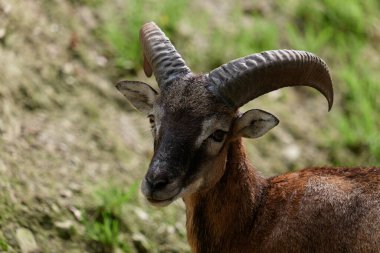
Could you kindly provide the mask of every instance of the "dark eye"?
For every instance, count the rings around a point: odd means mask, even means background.
[[[153,125],[155,124],[155,120],[153,115],[150,115],[148,116],[150,124]]]
[[[216,130],[209,138],[213,139],[216,142],[222,142],[224,139],[227,132],[226,132],[222,130]]]

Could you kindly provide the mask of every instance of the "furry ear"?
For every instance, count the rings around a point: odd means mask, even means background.
[[[147,114],[151,111],[154,102],[158,93],[149,85],[145,83],[137,81],[121,81],[116,84],[116,87],[128,100],[136,109]]]
[[[256,138],[260,137],[277,125],[278,125],[279,121],[276,117],[269,113],[258,109],[254,109],[246,112],[237,119],[234,124],[233,131],[233,135],[236,137]]]

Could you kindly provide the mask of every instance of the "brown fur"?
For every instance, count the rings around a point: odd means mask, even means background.
[[[255,137],[256,132],[270,129],[264,119],[263,125],[247,122],[246,113],[242,115],[235,109],[229,108],[216,96],[210,90],[204,76],[189,75],[184,78],[162,88],[153,105],[152,111],[155,123],[152,130],[155,144],[154,154],[142,186],[143,193],[152,204],[168,205],[177,197],[183,197],[186,207],[188,240],[194,253],[209,253],[302,252],[380,252],[380,168],[311,168],[267,179],[260,176],[247,161],[245,152],[241,142],[239,129],[252,128],[247,137]],[[227,133],[224,142],[213,140],[212,133],[223,129]],[[126,97],[136,97],[138,107],[145,97],[137,96],[133,91]],[[156,187],[152,182],[161,183],[161,187]],[[125,92],[131,84],[126,83]]]
[[[314,252],[380,252],[380,168],[311,168],[267,179],[260,176],[247,161],[240,137],[256,138],[261,136],[279,123],[275,115],[256,109],[240,115],[238,107],[259,96],[282,87],[303,85],[316,88],[328,99],[330,109],[333,101],[332,83],[326,64],[319,58],[306,52],[286,51],[273,51],[252,55],[227,63],[205,75],[193,75],[164,35],[154,23],[148,23],[143,27],[142,37],[144,52],[144,70],[148,76],[154,71],[160,87],[159,95],[146,84],[136,88],[136,82],[122,82],[117,87],[139,109],[149,114],[154,140],[154,154],[141,187],[143,193],[152,204],[165,206],[182,196],[186,206],[188,240],[195,253]],[[151,31],[151,36],[144,31]]]
[[[184,197],[186,208],[188,239],[193,251],[198,253],[217,252],[241,253],[266,252],[380,252],[380,168],[314,168],[286,174],[276,177],[265,179],[258,175],[246,159],[246,155],[240,140],[229,145],[225,173],[213,188]]]
[[[161,95],[158,98],[156,102],[158,104],[164,105],[166,110],[170,112],[186,109],[186,113],[192,114],[192,113],[198,116],[203,116],[208,115],[217,111],[224,112],[228,112],[232,110],[223,103],[220,103],[220,99],[216,97],[205,88],[205,77],[201,75],[190,75],[186,78],[177,80],[173,85],[166,86],[160,91]],[[217,108],[215,110],[209,106],[213,104],[217,104]]]

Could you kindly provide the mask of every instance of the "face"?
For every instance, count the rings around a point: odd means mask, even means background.
[[[148,115],[154,141],[154,153],[141,187],[143,193],[151,204],[162,206],[169,204],[176,199],[203,190],[210,188],[217,183],[224,173],[227,154],[228,144],[231,140],[241,136],[254,138],[261,135],[278,123],[271,114],[258,110],[253,110],[240,116],[236,109],[227,107],[220,99],[212,94],[207,88],[207,82],[203,76],[186,78],[163,88],[159,94],[146,84],[135,82],[123,82],[116,87],[138,108]]]
[[[154,140],[154,154],[147,172],[142,184],[142,192],[151,203],[157,205],[165,205],[180,197],[193,193],[209,185],[211,179],[223,175],[212,170],[215,164],[225,159],[225,146],[234,116],[234,111],[229,109],[209,92],[204,85],[200,85],[200,80],[193,78],[182,82],[178,85],[173,85],[165,88],[155,99],[152,109],[148,114]]]

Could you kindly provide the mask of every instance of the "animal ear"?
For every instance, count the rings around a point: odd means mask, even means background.
[[[235,121],[233,129],[233,135],[236,137],[257,138],[263,135],[278,124],[279,120],[273,115],[267,112],[258,109],[254,109],[248,111],[243,114]]]
[[[121,81],[116,84],[116,88],[122,93],[135,108],[142,112],[147,113],[151,111],[154,102],[158,93],[149,85],[145,83],[137,81]]]

